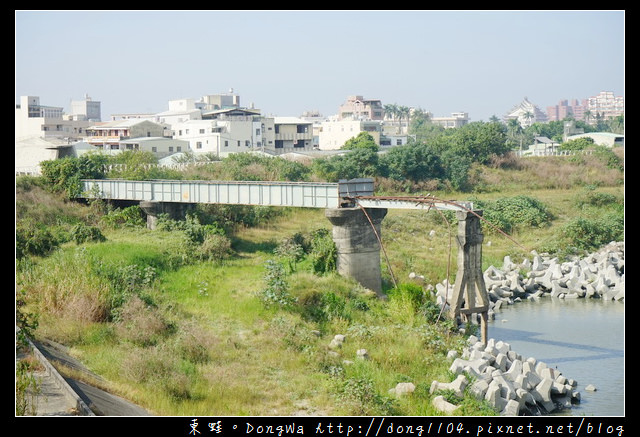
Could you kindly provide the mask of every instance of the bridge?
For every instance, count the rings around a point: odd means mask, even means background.
[[[480,223],[482,211],[474,210],[471,202],[443,200],[428,196],[408,197],[374,195],[374,180],[369,178],[341,180],[337,183],[317,182],[227,181],[162,180],[138,181],[114,179],[82,179],[83,193],[80,197],[118,200],[137,201],[147,216],[147,226],[153,230],[160,214],[164,213],[173,218],[183,217],[188,207],[194,204],[223,204],[320,208],[325,209],[325,215],[333,226],[333,238],[338,252],[337,269],[340,274],[354,278],[365,287],[378,293],[382,291],[380,259],[381,238],[381,223],[389,209],[429,210],[433,209],[455,211],[458,222],[458,272],[454,286],[453,299],[449,304],[454,315],[480,313],[483,317],[483,338],[486,342],[486,323],[489,302],[482,271],[481,245],[483,240]]]

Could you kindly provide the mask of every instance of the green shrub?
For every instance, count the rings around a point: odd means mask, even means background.
[[[77,223],[71,230],[71,236],[72,240],[76,242],[76,244],[81,244],[85,242],[99,242],[106,241],[106,237],[102,233],[99,228],[93,226],[89,226],[82,223]]]
[[[398,286],[392,289],[387,293],[390,299],[401,299],[408,300],[412,304],[415,309],[417,309],[422,306],[425,301],[425,295],[423,290],[421,286],[413,283],[400,283]]]
[[[299,262],[304,256],[304,249],[302,245],[293,238],[285,238],[274,250],[274,254],[281,258],[287,263],[289,273],[293,273],[295,271],[298,260]]]
[[[109,211],[101,218],[101,222],[112,228],[129,227],[140,227],[145,226],[146,223],[143,217],[141,208],[137,205],[131,205],[133,206],[122,208],[117,208]]]
[[[583,250],[596,250],[612,241],[622,241],[624,238],[624,216],[623,212],[611,212],[594,219],[579,217],[572,220],[564,226],[561,231],[561,235],[572,245]]]
[[[475,208],[483,210],[483,218],[494,226],[508,233],[522,227],[544,227],[550,223],[552,216],[548,209],[544,203],[532,197],[525,195],[520,195],[512,197],[502,198],[495,201],[479,201],[475,202]]]
[[[32,225],[22,222],[17,224],[16,229],[16,258],[21,259],[28,255],[41,256],[46,255],[59,246],[61,242],[45,227],[40,225]]]
[[[233,253],[231,247],[231,242],[229,238],[218,233],[210,233],[204,237],[204,240],[201,245],[197,248],[197,252],[200,258],[210,260],[214,260],[219,261],[228,258]]]
[[[313,272],[319,275],[335,271],[337,260],[337,249],[330,233],[327,229],[321,228],[312,232],[312,236],[310,256],[311,258]]]
[[[616,205],[621,203],[617,196],[609,193],[598,192],[590,190],[583,196],[579,196],[576,200],[576,205],[580,207],[590,206],[595,207],[604,207],[609,206]]]
[[[276,306],[287,307],[293,304],[296,300],[289,292],[289,285],[283,265],[273,260],[266,260],[265,267],[266,272],[264,277],[265,287],[257,293],[258,296],[266,308],[267,307]]]

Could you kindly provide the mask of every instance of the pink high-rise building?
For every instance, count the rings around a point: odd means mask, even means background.
[[[572,99],[571,101],[567,100],[562,100],[556,105],[547,107],[547,116],[550,121],[560,121],[568,117],[572,117],[576,120],[583,120],[584,116],[584,106],[579,103],[577,99]]]

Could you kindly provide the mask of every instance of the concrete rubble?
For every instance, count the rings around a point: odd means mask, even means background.
[[[453,361],[448,371],[458,375],[454,381],[447,383],[433,381],[429,393],[438,395],[438,391],[449,390],[458,397],[462,398],[466,390],[479,400],[485,400],[503,416],[537,416],[559,411],[580,402],[580,393],[576,390],[577,382],[567,378],[556,368],[549,367],[543,362],[531,357],[525,358],[513,351],[508,343],[489,338],[486,346],[474,336],[469,336],[468,345],[463,351],[461,357],[456,357],[454,352],[448,355]],[[450,413],[452,407],[443,403],[441,398],[434,406],[446,413]]]
[[[513,351],[507,343],[489,338],[486,346],[472,335],[462,357],[457,357],[456,351],[449,351],[448,358],[452,360],[450,371],[458,376],[454,381],[447,383],[433,381],[430,391],[437,394],[438,390],[449,390],[461,398],[465,389],[478,399],[486,400],[503,415],[510,416],[525,415],[542,415],[558,411],[580,402],[580,393],[576,390],[577,382],[566,378],[555,368],[551,368],[531,357],[525,359]],[[624,242],[611,242],[600,250],[585,257],[562,262],[558,258],[532,252],[532,259],[525,259],[520,263],[513,262],[509,256],[505,256],[502,267],[491,266],[484,271],[483,275],[490,302],[489,319],[495,319],[495,312],[503,305],[511,305],[526,299],[536,300],[547,297],[562,299],[590,298],[624,302]],[[453,284],[445,281],[427,288],[434,294],[439,305],[447,307],[452,300]],[[438,395],[434,405],[445,413],[451,413],[455,407]],[[474,314],[471,321],[479,323],[479,314]],[[585,390],[596,390],[589,385]]]
[[[505,256],[501,267],[489,266],[483,273],[485,284],[490,300],[489,318],[494,320],[496,311],[503,305],[510,305],[525,299],[540,299],[548,296],[561,299],[596,298],[624,302],[625,275],[624,270],[624,242],[611,242],[600,250],[585,257],[562,262],[558,258],[532,252],[532,259],[525,258],[522,263],[514,263],[509,256]],[[438,304],[447,306],[452,299],[453,282],[444,281],[428,288],[435,294]]]

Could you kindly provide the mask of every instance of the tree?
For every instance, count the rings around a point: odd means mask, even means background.
[[[346,141],[344,145],[340,148],[346,150],[354,150],[363,149],[370,150],[376,152],[379,150],[379,146],[376,144],[375,140],[372,135],[364,131],[359,133],[356,137],[353,137]]]
[[[414,110],[409,125],[408,133],[415,138],[415,142],[427,142],[439,135],[446,129],[444,127],[431,121],[429,113],[419,108]]]
[[[508,119],[507,126],[507,141],[511,147],[519,147],[520,151],[522,148],[522,144],[523,140],[522,133],[522,127],[516,118]]]
[[[394,147],[381,157],[380,161],[381,167],[389,178],[400,181],[404,180],[421,181],[431,179],[441,179],[444,174],[441,164],[440,158],[434,148],[424,143],[415,143],[409,145]]]
[[[409,123],[409,119],[411,111],[409,107],[407,106],[399,106],[398,108],[398,112],[400,123],[400,127],[402,132],[402,118],[406,119],[407,130],[408,129]]]
[[[67,157],[59,159],[45,161],[41,162],[42,174],[50,190],[54,192],[65,192],[69,198],[76,197],[81,194],[82,188],[81,179],[99,179],[104,177],[104,167],[108,159],[107,155],[95,154],[87,154],[80,157]]]

